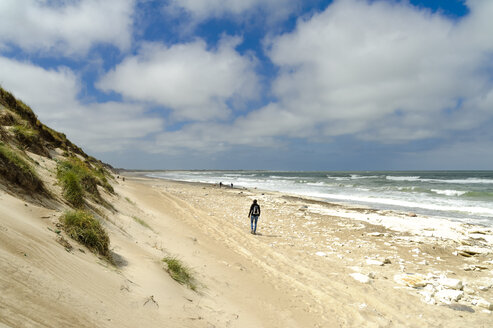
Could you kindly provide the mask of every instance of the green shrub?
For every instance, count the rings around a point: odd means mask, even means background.
[[[0,174],[9,181],[21,187],[30,192],[39,191],[44,191],[44,187],[43,183],[34,170],[30,165],[15,152],[1,142],[0,145]]]
[[[110,259],[110,254],[109,247],[110,241],[106,232],[100,223],[90,213],[78,210],[80,211],[70,211],[64,214],[62,218],[62,222],[64,226],[64,229],[70,237],[86,246],[94,252],[99,254],[109,259]]]
[[[197,287],[194,279],[190,269],[183,264],[182,264],[180,260],[175,257],[165,257],[162,261],[166,263],[168,267],[167,271],[173,279],[180,283],[180,284],[184,284],[194,291],[196,291]]]

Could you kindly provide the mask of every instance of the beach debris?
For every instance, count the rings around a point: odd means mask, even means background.
[[[384,261],[377,260],[373,259],[366,259],[365,263],[369,265],[384,266]]]
[[[436,302],[434,298],[433,298],[436,292],[436,291],[433,285],[429,284],[428,284],[419,292],[423,297],[423,299],[422,299],[425,303],[433,305],[437,303]]]
[[[476,305],[476,306],[484,308],[488,310],[493,310],[493,303],[490,302],[482,298],[476,298],[471,301],[471,304]]]
[[[73,248],[73,246],[61,235],[59,235],[56,240],[59,244],[63,246],[67,252],[71,252]]]
[[[447,289],[443,289],[435,293],[435,298],[444,303],[456,302],[462,298],[464,294],[464,292],[460,290]]]
[[[153,303],[158,309],[159,307],[159,305],[157,301],[155,300],[153,295],[149,296],[151,297],[146,298],[146,299],[143,305],[146,306],[149,302],[150,304]]]
[[[472,264],[468,265],[467,264],[462,268],[466,271],[479,271],[486,270],[489,268],[486,266],[480,265],[476,265]]]
[[[438,281],[439,284],[444,287],[450,289],[458,290],[462,290],[463,288],[463,283],[461,280],[457,279],[449,278],[445,277],[441,277]]]
[[[484,311],[489,311],[493,310],[493,302],[477,296],[477,289],[485,291],[493,286],[493,279],[488,278],[477,281],[482,287],[472,285],[466,285],[461,279],[449,278],[444,274],[436,271],[425,276],[420,274],[413,274],[407,273],[394,276],[394,280],[398,283],[407,286],[412,287],[422,296],[421,300],[425,303],[432,305],[443,304],[455,310],[460,311],[475,312],[469,305],[481,307],[485,309]],[[456,303],[460,301],[460,304]]]
[[[125,289],[125,291],[130,292],[130,288],[127,282],[125,281],[120,287],[120,291],[124,291]]]
[[[371,278],[367,275],[360,273],[352,273],[350,274],[349,274],[352,278],[364,284],[369,284],[371,282]]]
[[[465,246],[461,246],[457,249],[460,255],[468,257],[480,254],[483,255],[491,253],[491,249],[483,247],[474,246],[470,246],[464,245]]]
[[[493,288],[493,279],[489,278],[484,278],[477,281],[478,285],[479,284],[478,288],[482,291],[486,291],[492,288]]]
[[[468,237],[473,240],[480,241],[481,241],[485,242],[486,240],[484,235],[480,234],[469,234],[469,236]]]
[[[429,282],[428,283],[427,277],[421,274],[407,273],[403,273],[405,274],[399,274],[394,276],[394,281],[399,284],[415,288],[425,287]]]
[[[486,228],[474,227],[467,232],[470,234],[489,234],[493,232],[491,228]]]
[[[370,233],[367,233],[368,236],[372,236],[375,237],[384,236],[384,233],[378,232],[374,232]]]
[[[326,257],[327,255],[325,252],[319,251],[314,254],[321,257]]]

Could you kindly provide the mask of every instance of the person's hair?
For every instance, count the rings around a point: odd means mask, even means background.
[[[253,200],[253,204],[254,202],[256,205],[257,201],[258,200]]]

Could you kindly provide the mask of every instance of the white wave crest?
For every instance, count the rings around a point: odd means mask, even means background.
[[[381,177],[376,175],[366,176],[354,174],[352,174],[351,177],[351,179],[371,179],[378,178]]]
[[[449,196],[459,196],[463,195],[467,193],[467,191],[449,190],[443,190],[435,189],[431,189],[431,191],[437,194]]]
[[[399,181],[421,181],[420,176],[386,176],[387,181],[388,180]]]

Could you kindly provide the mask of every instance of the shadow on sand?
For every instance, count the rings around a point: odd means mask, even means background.
[[[263,234],[258,232],[254,235],[264,237],[275,238],[282,237],[279,235],[273,235]]]

